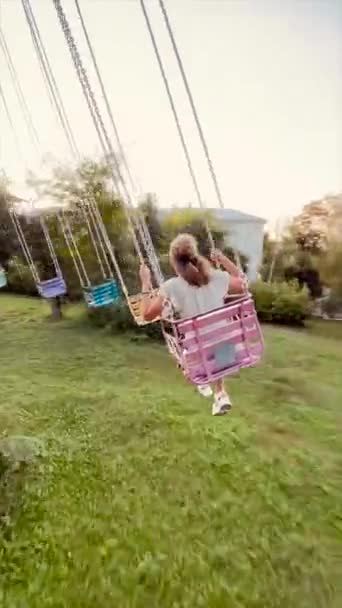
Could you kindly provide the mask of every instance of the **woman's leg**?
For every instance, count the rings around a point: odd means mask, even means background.
[[[204,385],[199,385],[198,384],[197,389],[201,396],[206,397],[210,397],[214,394],[213,393],[211,386],[208,384]]]
[[[215,395],[225,391],[224,379],[222,378],[221,378],[213,384],[213,388],[214,392]]]
[[[213,387],[215,398],[212,410],[213,415],[222,415],[227,413],[231,408],[231,402],[225,388],[224,379],[222,378],[213,384]]]

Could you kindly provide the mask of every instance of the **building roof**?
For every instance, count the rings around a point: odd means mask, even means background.
[[[256,223],[265,224],[267,220],[258,216],[251,215],[244,212],[233,209],[227,208],[208,208],[207,211],[212,212],[218,220],[229,222]],[[160,215],[165,216],[175,212],[190,209],[199,211],[199,209],[195,207],[176,207],[172,208],[160,208]]]
[[[244,222],[249,223],[249,222],[265,224],[267,220],[259,216],[257,216],[233,209],[228,209],[216,208],[211,210],[214,212],[216,218],[224,221],[235,222]]]
[[[38,217],[43,215],[47,215],[50,213],[56,213],[67,206],[53,200],[52,198],[48,197],[41,197],[38,201],[28,200],[17,196],[11,195],[11,200],[14,204],[16,213],[25,217],[30,218]]]

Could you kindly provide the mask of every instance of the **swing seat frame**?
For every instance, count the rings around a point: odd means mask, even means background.
[[[121,302],[121,293],[117,282],[113,279],[100,284],[99,285],[83,288],[83,292],[85,300],[89,308],[99,308],[114,304]]]
[[[135,321],[138,326],[142,326],[153,323],[159,321],[159,319],[155,319],[152,321],[145,321],[142,316],[141,312],[142,306],[142,302],[143,294],[139,293],[128,297],[128,302],[131,313]],[[151,299],[158,295],[159,291],[158,289],[155,289],[150,292],[149,296]]]
[[[6,274],[4,270],[0,270],[0,288],[3,288],[7,286],[7,279]]]
[[[40,281],[37,285],[38,292],[42,297],[46,299],[50,299],[58,297],[65,295],[67,291],[66,284],[62,276],[59,275],[53,278],[44,281]]]
[[[264,343],[253,300],[251,296],[248,294],[241,299],[208,313],[189,319],[162,323],[164,337],[169,351],[174,358],[188,380],[195,385],[209,384],[227,376],[237,373],[240,369],[254,366],[260,362],[264,351]]]

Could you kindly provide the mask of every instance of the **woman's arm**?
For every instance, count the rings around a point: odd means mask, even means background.
[[[215,250],[212,254],[212,259],[215,263],[220,265],[224,270],[228,272],[231,277],[240,277],[241,273],[236,265],[226,256],[220,251],[219,250]]]
[[[212,253],[212,258],[215,263],[220,265],[230,276],[228,294],[241,294],[245,292],[246,288],[246,282],[244,277],[236,265],[226,256],[221,252],[221,251],[217,250]]]
[[[163,296],[159,295],[151,297],[152,286],[151,279],[151,274],[149,269],[146,265],[142,265],[140,269],[140,275],[142,290],[141,315],[145,321],[152,321],[158,318],[161,314],[163,309],[164,301]]]
[[[244,293],[246,289],[246,285],[244,280],[241,276],[235,277],[237,276],[231,276],[230,279],[229,283],[228,294],[240,294]]]

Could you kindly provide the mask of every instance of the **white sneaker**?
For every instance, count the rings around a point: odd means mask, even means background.
[[[215,395],[215,400],[212,409],[212,415],[216,416],[220,415],[224,415],[231,409],[232,405],[229,397],[227,393],[223,391],[222,392]]]
[[[213,394],[213,392],[210,386],[208,385],[199,385],[198,384],[197,389],[201,396],[202,396],[207,398],[212,396]]]

